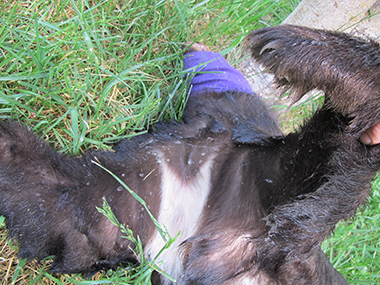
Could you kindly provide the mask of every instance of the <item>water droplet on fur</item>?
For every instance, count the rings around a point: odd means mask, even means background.
[[[125,177],[125,174],[123,173],[120,175],[123,177]]]
[[[265,179],[265,182],[269,183],[273,183],[274,182],[270,179]]]
[[[152,196],[152,194],[154,193],[150,192],[149,195]]]
[[[170,159],[166,159],[167,162],[170,162]]]
[[[124,187],[120,186],[117,188],[117,192],[118,190],[119,192],[123,190],[123,188]]]
[[[139,175],[140,177],[144,177],[144,173],[140,173]]]
[[[206,154],[207,153],[203,152],[202,151],[201,156],[205,156]]]

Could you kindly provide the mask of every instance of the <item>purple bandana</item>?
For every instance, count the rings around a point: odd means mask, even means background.
[[[185,76],[191,78],[193,72],[196,72],[192,78],[190,83],[191,87],[190,95],[191,95],[208,90],[219,92],[234,91],[238,91],[250,94],[254,94],[249,83],[248,82],[241,72],[230,66],[226,60],[218,53],[207,51],[199,51],[187,54],[184,56],[184,66],[185,70],[190,72]]]

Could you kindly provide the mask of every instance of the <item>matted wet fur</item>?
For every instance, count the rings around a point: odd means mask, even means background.
[[[254,95],[234,92],[219,94],[208,92],[190,97],[182,122],[157,123],[153,131],[129,140],[124,140],[114,146],[114,152],[89,152],[79,159],[59,154],[24,127],[16,123],[0,122],[0,214],[5,216],[10,236],[19,242],[19,256],[31,259],[55,255],[51,271],[73,273],[80,272],[88,274],[104,268],[113,268],[126,261],[136,262],[130,242],[122,237],[121,231],[96,210],[105,197],[119,221],[128,226],[141,238],[147,257],[153,259],[164,245],[145,209],[126,191],[121,191],[117,181],[90,161],[96,158],[105,167],[118,176],[144,199],[159,222],[165,225],[172,236],[182,231],[175,243],[158,258],[164,262],[162,268],[181,284],[345,284],[345,280],[332,266],[319,247],[339,220],[349,218],[366,199],[373,176],[380,167],[380,146],[366,146],[358,141],[362,133],[380,120],[380,45],[343,34],[292,26],[281,26],[254,31],[247,39],[253,56],[275,75],[281,87],[294,89],[296,101],[314,87],[327,92],[324,106],[297,132],[284,137],[261,100]],[[155,282],[171,283],[163,278]]]

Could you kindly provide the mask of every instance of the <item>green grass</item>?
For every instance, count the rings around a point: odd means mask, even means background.
[[[189,41],[202,41],[211,46],[223,47],[225,53],[241,42],[248,31],[267,24],[274,24],[283,7],[271,1],[170,1],[105,1],[94,3],[85,1],[62,0],[1,3],[0,28],[0,116],[18,119],[33,127],[34,131],[56,146],[61,152],[77,154],[88,148],[105,149],[110,144],[144,130],[157,119],[179,119],[186,102],[186,87],[183,81],[181,45]]]
[[[64,0],[48,1],[37,0],[33,1],[1,1],[0,7],[0,119],[10,118],[22,121],[61,152],[79,156],[86,149],[107,149],[113,143],[123,138],[128,138],[146,130],[157,120],[179,120],[186,103],[186,86],[183,80],[181,45],[189,41],[201,41],[226,56],[243,41],[245,35],[251,30],[261,27],[280,23],[298,3],[290,0],[268,1],[253,0],[239,1],[216,0],[194,1],[152,1],[148,0],[112,1],[90,1]],[[325,250],[331,257],[334,264],[352,283],[369,284],[380,283],[380,261],[378,249],[380,205],[379,182],[374,182],[374,193],[367,207],[352,220],[340,224],[336,231],[336,235],[324,243]],[[144,283],[148,278],[153,265],[143,260],[139,268],[123,268],[96,275],[92,280],[85,280],[77,276],[54,277],[44,270],[48,263],[44,263],[39,267],[14,260],[14,255],[5,253],[6,248],[10,251],[15,247],[11,245],[5,246],[4,222],[0,220],[0,240],[4,246],[0,247],[0,282],[19,284],[118,284]],[[299,120],[311,114],[309,106],[315,107],[315,102],[311,100],[291,113]]]

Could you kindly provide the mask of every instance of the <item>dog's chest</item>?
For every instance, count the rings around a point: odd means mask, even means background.
[[[167,273],[177,280],[180,275],[182,270],[182,263],[179,245],[194,234],[197,229],[198,222],[201,216],[211,188],[211,174],[214,162],[215,155],[200,152],[196,154],[192,153],[186,154],[182,152],[171,154],[164,152],[157,151],[156,156],[161,172],[161,185],[156,186],[160,188],[161,196],[161,202],[157,218],[160,224],[166,228],[171,237],[178,236],[175,242],[167,249],[160,254],[156,261],[158,263],[163,262],[160,267]],[[157,256],[164,246],[165,242],[157,230],[145,247],[145,253],[148,258],[152,260]]]

